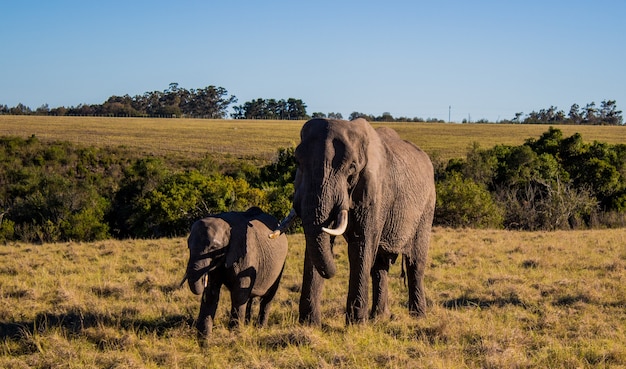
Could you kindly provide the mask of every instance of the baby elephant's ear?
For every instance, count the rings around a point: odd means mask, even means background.
[[[228,251],[226,255],[225,262],[225,267],[228,268],[232,267],[234,263],[236,263],[242,259],[246,255],[248,246],[247,242],[249,238],[247,236],[248,232],[252,232],[252,225],[250,222],[242,223],[242,226],[236,227],[231,228],[230,237],[230,242]]]

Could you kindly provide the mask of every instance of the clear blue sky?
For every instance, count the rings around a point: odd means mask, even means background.
[[[216,85],[223,87],[238,98],[238,104],[257,98],[300,98],[308,105],[307,112],[341,112],[346,119],[354,111],[377,115],[388,112],[395,116],[447,119],[450,105],[452,121],[487,119],[512,119],[516,112],[530,113],[554,105],[567,113],[571,105],[617,99],[617,108],[626,112],[626,0],[577,1],[530,0],[526,1],[408,1],[276,0],[256,1],[226,0],[67,1],[1,0],[0,9],[0,104],[15,106],[20,102],[34,109],[47,102],[50,107],[102,103],[111,95],[138,94],[167,88],[172,81],[187,89]]]

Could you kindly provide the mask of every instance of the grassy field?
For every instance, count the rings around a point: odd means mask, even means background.
[[[10,135],[28,137],[34,134],[41,140],[62,140],[86,145],[105,146],[124,146],[137,149],[147,154],[175,156],[190,158],[204,156],[208,153],[213,155],[268,161],[275,155],[278,148],[295,146],[299,141],[299,132],[304,121],[255,121],[183,119],[77,117],[0,116],[0,135]],[[437,123],[385,123],[384,125],[394,128],[403,138],[415,143],[431,155],[444,160],[455,157],[464,157],[469,146],[477,142],[483,147],[491,147],[497,144],[520,145],[529,137],[537,138],[550,127],[543,125],[450,124]],[[610,143],[626,143],[626,127],[606,126],[556,126],[567,136],[580,132],[586,142],[596,140]]]
[[[325,284],[322,327],[300,326],[297,315],[304,246],[302,235],[289,235],[290,248],[287,265],[267,328],[259,329],[247,326],[231,332],[227,328],[228,294],[223,290],[217,324],[208,347],[200,349],[192,328],[200,300],[185,288],[178,290],[187,256],[186,239],[133,240],[33,245],[20,243],[0,245],[0,368],[378,368],[626,368],[626,229],[543,233],[481,230],[454,230],[437,228],[434,233],[426,276],[427,296],[430,304],[426,317],[417,320],[408,316],[406,290],[397,264],[392,267],[391,290],[392,318],[355,326],[345,326],[343,315],[347,285],[347,256],[345,244],[336,245],[337,276]],[[150,155],[195,159],[210,155],[262,162],[270,161],[279,147],[296,146],[302,122],[64,117],[0,116],[0,134],[68,141],[89,146],[122,146]],[[463,156],[473,141],[486,148],[498,144],[518,145],[530,137],[538,137],[549,128],[542,125],[479,125],[394,123],[388,125],[432,155],[444,159]],[[626,144],[626,127],[558,126],[567,136],[580,131],[584,140]]]
[[[290,248],[284,276],[270,316],[269,326],[262,329],[246,326],[232,332],[227,329],[228,294],[223,290],[216,326],[207,348],[198,347],[192,326],[200,301],[186,288],[177,289],[187,257],[185,238],[32,245],[19,243],[0,246],[0,368],[15,368],[419,368],[626,368],[626,230],[603,230],[543,233],[480,230],[435,229],[426,276],[429,307],[426,318],[412,319],[405,308],[407,300],[399,265],[392,266],[391,293],[392,318],[356,326],[345,326],[343,314],[347,281],[347,256],[345,244],[335,246],[339,274],[325,284],[322,327],[303,326],[296,322],[304,244],[302,235],[289,235]]]

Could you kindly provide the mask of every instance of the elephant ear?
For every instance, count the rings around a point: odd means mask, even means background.
[[[238,222],[233,226],[231,228],[230,241],[229,248],[226,255],[225,260],[225,267],[228,268],[232,267],[235,263],[239,262],[246,255],[247,251],[247,236],[248,228],[252,225],[248,222]]]

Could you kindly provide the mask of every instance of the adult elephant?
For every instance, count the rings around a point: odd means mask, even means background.
[[[238,325],[244,317],[244,308],[246,321],[250,321],[252,297],[260,297],[258,326],[266,325],[269,309],[269,305],[277,291],[286,258],[288,245],[286,235],[270,241],[267,237],[267,233],[274,229],[278,223],[277,219],[253,206],[245,212],[226,212],[210,216],[197,221],[193,224],[188,238],[189,256],[186,273],[181,285],[187,280],[190,290],[195,294],[203,294],[196,326],[199,338],[207,338],[211,332],[219,300],[221,285],[226,286],[230,292],[231,297],[230,328]]]
[[[294,152],[298,163],[292,212],[271,236],[277,236],[297,215],[301,218],[306,240],[306,250],[299,312],[301,322],[321,323],[320,302],[324,278],[330,278],[337,272],[332,251],[335,236],[343,235],[347,242],[350,271],[346,310],[347,323],[364,321],[367,317],[368,291],[371,277],[373,288],[373,299],[370,318],[388,314],[388,273],[390,265],[401,254],[405,257],[409,290],[408,307],[411,314],[422,315],[426,307],[423,278],[436,198],[433,167],[428,155],[411,143],[401,139],[394,130],[384,127],[375,130],[364,118],[353,121],[314,119],[306,122],[301,131],[301,141]]]

